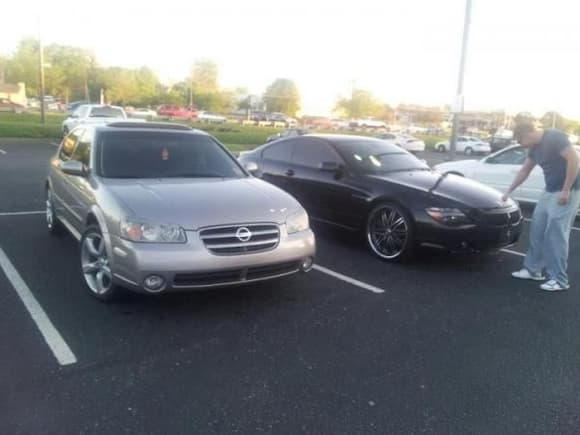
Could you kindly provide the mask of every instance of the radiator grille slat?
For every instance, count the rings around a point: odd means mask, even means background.
[[[200,231],[200,237],[206,248],[212,253],[216,255],[236,255],[254,253],[266,251],[273,249],[278,245],[280,238],[280,231],[278,226],[274,224],[251,224],[241,225],[224,226],[207,228]]]

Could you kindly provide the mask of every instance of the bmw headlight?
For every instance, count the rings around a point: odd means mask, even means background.
[[[427,214],[434,220],[442,224],[452,226],[458,226],[470,224],[471,220],[460,210],[456,208],[443,208],[434,207],[426,209]]]
[[[122,220],[120,230],[121,236],[126,239],[135,242],[166,243],[185,243],[187,239],[186,238],[185,232],[180,226],[169,224],[156,224],[127,220]]]
[[[301,210],[287,217],[286,224],[287,233],[290,234],[307,230],[309,227],[309,219],[308,215],[305,210]]]

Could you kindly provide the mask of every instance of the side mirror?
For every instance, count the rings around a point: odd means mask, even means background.
[[[69,175],[85,177],[88,175],[89,171],[84,164],[78,161],[68,161],[62,163],[60,167],[63,173]]]
[[[321,171],[328,172],[337,172],[341,170],[341,166],[339,163],[335,162],[324,162],[320,163],[319,168]]]
[[[258,165],[254,162],[251,161],[244,164],[245,169],[252,174],[253,174],[258,171],[259,168]]]

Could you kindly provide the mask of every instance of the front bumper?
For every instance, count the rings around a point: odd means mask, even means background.
[[[521,219],[517,222],[498,226],[479,223],[464,227],[454,228],[437,223],[427,218],[417,223],[417,240],[420,245],[444,249],[456,253],[472,253],[484,251],[496,250],[514,245],[518,241],[522,231],[523,219]]]
[[[115,283],[132,290],[158,293],[163,291],[203,289],[230,286],[271,279],[303,271],[302,262],[306,259],[315,257],[315,238],[311,229],[290,235],[286,233],[285,226],[280,226],[280,241],[275,248],[267,251],[234,255],[214,255],[207,250],[196,231],[187,231],[187,244],[134,243],[115,236],[111,237],[112,249],[112,267]],[[145,289],[144,282],[147,277],[152,275],[161,276],[164,281],[163,287],[155,291]]]

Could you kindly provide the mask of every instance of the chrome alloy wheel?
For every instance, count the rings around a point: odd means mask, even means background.
[[[375,253],[381,257],[390,260],[398,258],[402,254],[406,247],[409,239],[409,227],[405,216],[396,208],[389,205],[384,205],[374,210],[369,219],[367,229],[367,236],[369,244]]]
[[[112,274],[105,246],[105,242],[102,235],[95,232],[90,232],[83,240],[81,248],[81,260],[82,270],[85,280],[91,291],[98,295],[104,295],[110,291],[113,285]]]

